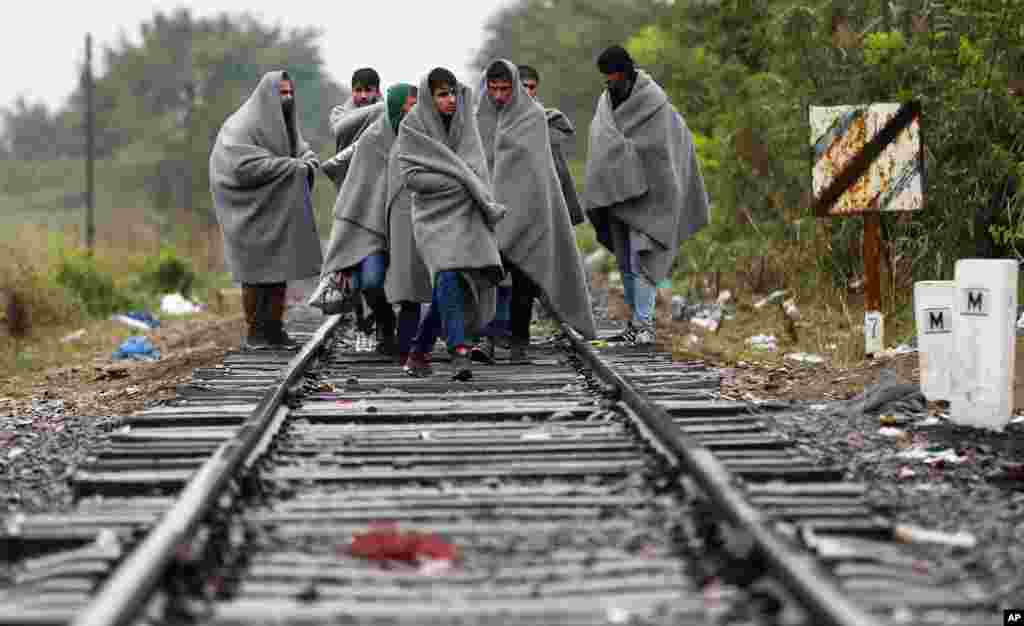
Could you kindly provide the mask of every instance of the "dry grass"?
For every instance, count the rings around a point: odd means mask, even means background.
[[[739,294],[736,313],[733,319],[723,321],[717,332],[706,332],[689,324],[676,325],[672,346],[674,354],[680,359],[695,358],[708,359],[725,364],[734,364],[740,361],[769,363],[781,361],[786,354],[800,352],[815,354],[826,358],[830,365],[841,368],[853,367],[865,360],[865,343],[863,325],[863,305],[842,297],[830,301],[826,296],[813,300],[798,300],[802,318],[795,324],[796,338],[789,334],[785,317],[777,305],[756,309],[752,305],[760,297],[756,294]],[[892,338],[908,335],[914,329],[903,318],[887,317],[885,332],[888,346],[893,344]],[[774,335],[777,341],[777,352],[752,349],[746,340],[755,335]],[[696,343],[691,340],[691,334],[700,338]]]
[[[31,392],[29,384],[40,372],[56,368],[83,367],[107,360],[120,344],[129,336],[147,333],[120,323],[108,320],[98,320],[77,324],[56,326],[38,330],[28,340],[17,342],[6,336],[0,336],[0,397],[17,398],[27,397]],[[190,323],[205,323],[223,318],[210,312],[188,317]],[[69,341],[62,340],[77,330],[86,330],[80,339]],[[157,341],[157,349],[162,348]]]
[[[25,305],[30,325],[28,335],[22,338],[10,336],[5,310],[0,306],[0,387],[2,395],[13,395],[21,379],[48,368],[69,365],[110,355],[123,339],[140,331],[116,322],[86,319],[53,277],[63,251],[74,248],[81,240],[79,226],[72,225],[59,230],[39,224],[28,223],[7,228],[0,238],[0,301],[4,293],[14,292]],[[112,276],[119,287],[128,286],[149,258],[159,253],[161,239],[157,227],[146,220],[144,212],[136,210],[109,211],[103,222],[97,224],[97,235],[93,258],[99,270]],[[221,266],[220,240],[197,228],[201,235],[194,237],[178,236],[178,248],[200,271]],[[79,340],[63,341],[70,333],[85,329],[85,335]],[[190,227],[187,219],[179,215],[178,228]],[[229,315],[237,312],[237,307],[229,306],[220,314]],[[210,315],[191,318],[217,317]]]
[[[723,321],[717,332],[706,332],[693,324],[667,321],[659,322],[659,330],[671,336],[672,352],[680,359],[705,359],[724,364],[734,364],[740,361],[773,363],[781,361],[786,354],[797,352],[816,354],[826,358],[829,365],[838,368],[852,367],[865,362],[864,315],[864,297],[862,292],[833,286],[827,276],[816,274],[816,257],[830,253],[817,243],[818,239],[814,241],[774,243],[764,251],[764,256],[751,260],[736,274],[719,276],[720,289],[731,291],[736,309],[735,318]],[[912,310],[912,279],[904,268],[897,267],[896,273],[883,263],[881,284],[885,345],[890,347],[912,336],[914,329]],[[772,304],[756,310],[753,304],[775,289],[787,289],[800,311],[800,318],[791,329],[780,307]],[[777,341],[777,352],[752,350],[746,340],[754,335],[774,335]],[[659,296],[659,320],[670,320],[666,298]],[[689,277],[693,284],[714,284],[714,278],[698,275]]]

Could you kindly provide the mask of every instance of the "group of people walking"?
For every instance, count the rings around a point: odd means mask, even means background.
[[[655,286],[668,277],[680,243],[708,222],[708,201],[690,132],[662,89],[617,45],[599,55],[596,64],[607,80],[591,125],[583,194],[578,195],[561,147],[575,135],[572,123],[558,110],[544,108],[536,96],[541,77],[534,68],[498,58],[485,68],[476,89],[462,83],[447,68],[434,68],[416,85],[398,82],[382,92],[378,73],[367,67],[353,73],[351,99],[331,109],[330,127],[335,137],[334,156],[322,162],[302,138],[295,116],[295,83],[285,71],[268,72],[246,102],[224,123],[213,149],[209,167],[215,208],[223,230],[228,266],[242,286],[249,348],[295,347],[282,326],[287,281],[321,276],[310,303],[328,313],[355,312],[366,330],[373,326],[379,352],[396,358],[411,376],[430,376],[435,342],[442,337],[450,354],[454,380],[470,380],[473,362],[495,363],[498,347],[506,348],[511,363],[529,363],[530,328],[535,300],[587,339],[596,336],[590,294],[573,227],[590,218],[600,243],[617,256],[631,317],[622,339],[638,345],[653,343]],[[312,206],[312,192],[318,170],[337,186],[330,243],[322,254]]]

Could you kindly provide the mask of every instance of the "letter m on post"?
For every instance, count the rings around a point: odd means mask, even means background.
[[[988,290],[981,288],[972,288],[968,287],[963,289],[962,294],[962,307],[960,311],[961,315],[976,316],[985,316],[989,315],[990,300]]]
[[[968,310],[974,312],[981,312],[983,307],[983,294],[979,292],[968,292]]]

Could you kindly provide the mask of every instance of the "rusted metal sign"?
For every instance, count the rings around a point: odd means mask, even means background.
[[[820,216],[893,211],[910,211],[922,209],[924,202],[924,175],[919,102],[905,104],[889,103],[854,106],[810,107],[809,112],[814,161],[812,171],[812,185],[815,212]]]

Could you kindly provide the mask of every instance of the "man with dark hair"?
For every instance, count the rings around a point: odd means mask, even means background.
[[[321,169],[336,185],[340,192],[352,155],[353,145],[362,133],[373,123],[384,115],[384,105],[381,101],[380,78],[377,72],[371,68],[359,68],[353,74],[351,82],[352,95],[345,103],[331,107],[329,125],[336,141],[335,156],[323,163]]]
[[[244,309],[248,327],[246,346],[250,348],[294,349],[296,345],[283,329],[288,280],[300,280],[318,275],[322,261],[321,248],[311,201],[311,190],[318,163],[315,155],[303,138],[296,121],[294,84],[285,71],[268,72],[245,103],[227,119],[218,134],[209,162],[211,189],[217,216],[223,230],[226,261],[235,279],[242,284]]]
[[[521,80],[523,85],[530,97],[540,101],[537,97],[537,92],[540,80],[539,73],[536,69],[528,65],[519,65],[518,68]]]
[[[561,111],[551,108],[545,108],[550,138],[550,148],[571,222],[573,226],[583,223],[585,220],[575,185],[565,157],[562,150],[575,133],[573,125]],[[474,347],[472,355],[474,360],[486,363],[493,363],[497,344],[506,345],[511,335],[511,300],[512,294],[511,277],[498,286],[497,314],[495,319],[484,331],[485,339]],[[540,77],[536,69],[527,65],[518,66],[520,80],[528,95],[543,106],[537,95]]]
[[[472,376],[467,339],[493,318],[495,310],[495,286],[504,276],[493,227],[504,217],[505,208],[494,200],[481,139],[470,108],[473,93],[446,68],[434,68],[421,83],[422,99],[402,122],[396,144],[396,159],[406,184],[411,192],[413,234],[422,258],[429,271],[433,290],[430,308],[422,323],[405,366],[406,372],[414,376],[430,375],[429,355],[438,336],[444,328],[456,380],[469,380]]]
[[[681,243],[709,222],[709,203],[691,135],[682,117],[672,105],[665,93],[646,72],[637,69],[625,48],[615,45],[602,52],[597,60],[598,70],[606,76],[606,91],[600,96],[590,129],[584,198],[584,205],[601,244],[615,254],[623,280],[625,299],[631,310],[631,317],[622,338],[636,345],[647,345],[655,342],[654,307],[657,283],[667,279]]]
[[[562,190],[573,226],[583,223],[585,219],[574,181],[563,152],[562,147],[568,144],[575,134],[575,128],[566,115],[558,109],[545,107],[545,112],[549,129],[551,150]],[[533,67],[526,65],[520,65],[519,69],[521,81],[528,94],[540,104],[544,106],[542,101],[537,96],[540,81],[539,72]]]
[[[416,86],[402,83],[388,89],[386,114],[370,125],[355,144],[349,172],[338,195],[333,212],[334,222],[319,289],[309,303],[328,312],[343,305],[347,293],[353,297],[359,292],[374,312],[377,334],[377,352],[394,357],[404,341],[404,352],[408,352],[411,337],[408,321],[403,326],[404,332],[396,345],[394,312],[385,292],[385,279],[389,269],[389,214],[395,195],[389,192],[389,159],[400,121],[416,103]],[[419,304],[403,300],[402,319],[419,321]]]
[[[381,81],[379,74],[373,69],[368,67],[358,69],[354,72],[351,80],[352,98],[356,107],[361,107],[376,103],[381,99],[381,93],[380,89]]]
[[[552,157],[546,116],[542,107],[530,97],[522,85],[517,67],[507,60],[499,59],[490,64],[485,71],[476,113],[487,161],[493,174],[495,199],[508,208],[508,212],[496,229],[504,266],[512,276],[511,318],[512,344],[510,359],[513,363],[526,363],[534,298],[541,298],[555,314],[587,338],[595,336],[594,322],[582,262]]]

